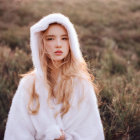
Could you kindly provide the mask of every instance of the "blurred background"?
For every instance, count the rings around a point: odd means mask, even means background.
[[[68,16],[74,25],[78,34],[83,54],[88,64],[88,66],[96,78],[95,82],[98,82],[101,86],[102,90],[98,96],[99,102],[99,106],[101,117],[103,123],[106,140],[140,140],[140,0],[66,0],[0,0],[0,139],[3,139],[7,118],[13,95],[14,95],[19,82],[20,77],[19,74],[25,73],[33,68],[31,57],[30,44],[29,46],[30,38],[29,31],[30,27],[42,17],[55,12],[60,12]]]

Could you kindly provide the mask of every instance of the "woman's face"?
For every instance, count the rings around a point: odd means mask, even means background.
[[[68,35],[67,31],[62,25],[56,24],[52,24],[54,25],[50,25],[46,31],[44,35],[43,40],[44,46],[46,50],[48,55],[53,61],[58,62],[62,61],[68,54],[69,52],[69,48],[70,48]]]

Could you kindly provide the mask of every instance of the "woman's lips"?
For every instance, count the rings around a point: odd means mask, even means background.
[[[59,50],[54,53],[57,55],[61,55],[63,52]]]

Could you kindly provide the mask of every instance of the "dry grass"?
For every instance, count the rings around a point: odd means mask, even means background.
[[[19,80],[18,74],[27,71],[32,67],[30,55],[29,42],[29,27],[42,17],[53,12],[60,12],[68,16],[74,24],[78,33],[82,50],[89,67],[94,75],[96,76],[96,80],[100,83],[103,88],[99,96],[100,106],[99,105],[102,120],[104,125],[104,129],[107,140],[117,139],[128,140],[136,140],[140,139],[139,130],[140,132],[140,122],[139,118],[140,110],[140,71],[139,73],[140,65],[140,1],[136,0],[111,0],[73,0],[69,1],[63,0],[28,0],[20,1],[18,0],[14,3],[9,2],[9,0],[0,1],[0,45],[0,76],[0,108],[1,106],[0,115],[1,124],[0,131],[0,138],[3,138],[4,128],[6,122],[7,114],[9,110],[10,104],[6,104],[10,102],[15,91]]]

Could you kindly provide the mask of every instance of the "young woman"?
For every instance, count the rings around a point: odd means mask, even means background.
[[[89,73],[87,67],[86,63],[81,53],[80,49],[77,35],[73,25],[67,17],[59,13],[55,13],[47,16],[42,19],[31,27],[31,42],[32,58],[34,66],[34,70],[26,75],[21,79],[17,90],[13,99],[8,118],[5,133],[4,140],[104,140],[104,134],[102,125],[99,113],[95,92],[97,89],[95,84],[92,84],[92,79],[94,80]]]

